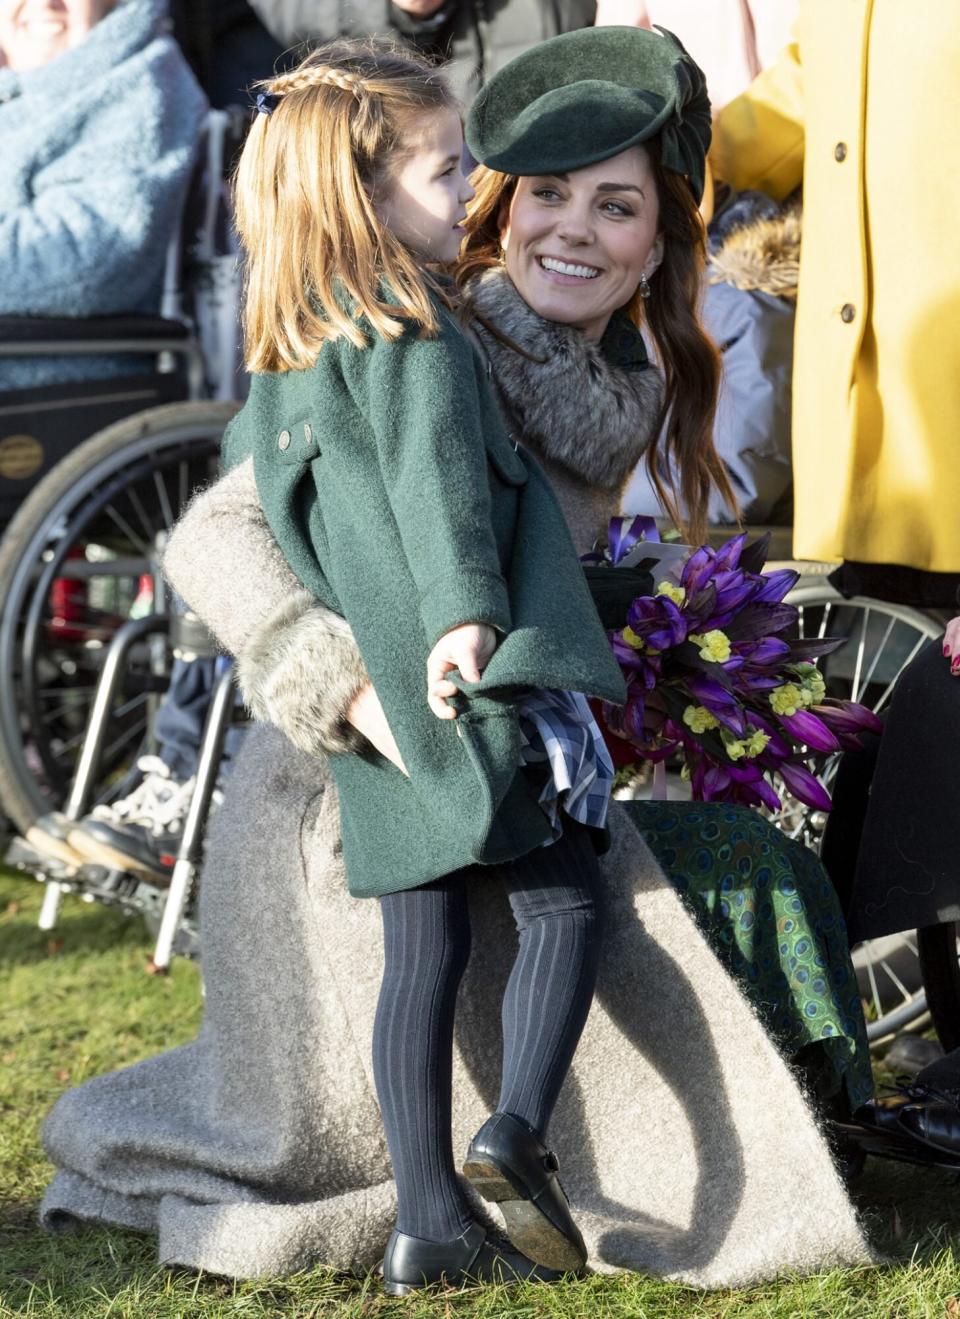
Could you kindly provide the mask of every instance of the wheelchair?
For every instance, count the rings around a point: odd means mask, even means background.
[[[238,273],[226,201],[225,178],[245,130],[246,111],[209,112],[178,230],[168,248],[162,305],[157,316],[102,317],[85,321],[0,317],[0,360],[19,357],[136,354],[150,369],[105,380],[0,394],[0,524],[10,518],[0,548],[0,806],[16,830],[25,831],[38,814],[62,804],[74,777],[109,640],[129,617],[166,609],[165,587],[157,565],[164,538],[195,489],[214,478],[223,429],[238,409],[243,380],[237,368]],[[153,635],[131,648],[116,693],[109,742],[101,749],[96,799],[123,795],[126,770],[148,745],[152,712],[166,686],[168,665],[162,640]]]
[[[827,578],[834,565],[790,561],[788,565],[801,571],[801,578],[786,600],[797,607],[799,637],[846,637],[845,645],[817,662],[831,696],[861,702],[881,715],[890,700],[899,675],[930,641],[941,636],[947,615],[862,596],[844,597]],[[867,1032],[871,1047],[881,1049],[903,1030],[922,1031],[932,1021],[946,1050],[960,1044],[960,961],[958,957],[959,930],[952,922],[926,930],[907,931],[858,944],[852,954],[867,1018]],[[811,810],[782,792],[784,806],[772,819],[786,833],[819,853],[828,817],[822,812]],[[840,762],[837,755],[822,764],[819,777],[830,791]]]

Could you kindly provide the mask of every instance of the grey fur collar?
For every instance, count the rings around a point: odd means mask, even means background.
[[[623,316],[614,316],[600,345],[589,344],[578,330],[541,319],[522,299],[503,268],[494,268],[479,275],[467,288],[467,310],[474,309],[510,339],[540,360],[533,361],[499,341],[475,319],[471,325],[487,356],[506,409],[517,427],[517,439],[541,458],[590,487],[607,492],[621,489],[657,430],[664,389],[660,373],[648,363],[639,334]]]

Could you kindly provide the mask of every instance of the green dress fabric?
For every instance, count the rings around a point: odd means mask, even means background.
[[[636,801],[626,803],[632,818],[665,873],[691,911],[723,965],[745,990],[764,1025],[788,1059],[810,1056],[811,1046],[821,1051],[837,1092],[844,1090],[853,1108],[870,1098],[874,1090],[865,1026],[856,977],[850,958],[846,930],[835,890],[815,853],[783,835],[757,813],[747,808],[723,803]]]

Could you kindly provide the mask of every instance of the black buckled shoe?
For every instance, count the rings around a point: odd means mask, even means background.
[[[960,1108],[944,1099],[932,1098],[906,1106],[902,1111],[900,1125],[932,1149],[960,1161]]]
[[[914,1081],[887,1095],[872,1099],[855,1111],[849,1129],[867,1153],[912,1162],[955,1168],[960,1167],[960,1106],[954,1096]]]
[[[543,1268],[502,1242],[475,1221],[457,1238],[449,1242],[434,1243],[393,1230],[383,1260],[384,1291],[391,1296],[404,1296],[440,1283],[450,1286],[490,1283],[507,1283],[520,1280],[550,1282],[558,1280],[561,1274]]]
[[[494,1113],[472,1140],[463,1169],[464,1175],[484,1199],[498,1204],[504,1217],[507,1233],[513,1246],[538,1264],[563,1272],[582,1270],[586,1262],[587,1252],[583,1238],[572,1217],[567,1199],[557,1176],[559,1165],[556,1157],[527,1125],[509,1114]]]

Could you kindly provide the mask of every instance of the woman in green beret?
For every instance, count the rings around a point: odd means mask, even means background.
[[[710,489],[720,489],[736,507],[711,440],[719,380],[718,355],[698,320],[706,241],[699,211],[710,132],[709,102],[700,72],[671,34],[605,28],[558,37],[512,62],[478,97],[467,120],[467,142],[480,162],[457,277],[515,432],[546,468],[582,554],[603,537],[634,469],[643,456],[660,501],[693,544],[703,539]],[[625,807],[659,863],[694,912],[726,968],[745,984],[765,1024],[829,1109],[839,1113],[870,1098],[872,1083],[859,993],[837,897],[824,869],[811,851],[785,837],[752,810],[727,804],[643,801]],[[663,468],[679,472],[679,490],[663,488]],[[664,463],[655,438],[663,415],[668,463]],[[650,335],[660,371],[650,368],[642,334]]]
[[[199,498],[171,538],[165,567],[176,588],[237,657],[241,688],[256,719],[210,839],[201,894],[207,1000],[204,1032],[194,1046],[151,1060],[149,1072],[102,1078],[61,1101],[46,1128],[47,1150],[64,1171],[48,1193],[45,1213],[81,1212],[95,1189],[113,1221],[128,1221],[124,1196],[162,1170],[165,1194],[215,1205],[215,1233],[169,1232],[163,1256],[225,1272],[274,1272],[318,1258],[337,1265],[372,1258],[383,1244],[393,1206],[377,1199],[380,1136],[352,1047],[376,978],[376,928],[343,902],[339,816],[332,788],[316,759],[349,746],[350,712],[369,682],[350,631],[297,584],[267,529],[248,460]],[[739,984],[784,1054],[818,1059],[824,1091],[856,1103],[870,1091],[863,1023],[835,897],[815,858],[746,809],[713,804],[632,803],[611,808],[612,851],[603,862],[610,939],[599,990],[557,1124],[573,1133],[580,1102],[590,1114],[588,1137],[566,1141],[565,1180],[596,1262],[668,1272],[700,1285],[723,1285],[858,1254],[857,1230],[795,1087],[740,1004]],[[698,531],[710,486],[723,480],[709,437],[717,383],[716,357],[695,316],[703,242],[697,209],[710,112],[698,70],[671,37],[611,28],[554,39],[494,77],[467,123],[471,150],[483,162],[459,275],[469,313],[518,443],[537,456],[552,482],[581,553],[602,533],[629,474],[659,433],[663,406],[671,407],[666,443],[680,459],[681,494]],[[462,988],[460,1012],[472,1025],[459,1042],[457,1092],[468,1100],[454,1124],[472,1120],[467,1079],[482,1092],[495,1082],[496,1052],[477,1049],[511,951],[490,935],[478,937],[481,971]],[[133,1107],[139,1088],[144,1097],[136,1140],[96,1129],[95,1113],[120,1091]],[[776,1140],[779,1177],[802,1176],[809,1195],[801,1207],[770,1185],[764,1145]],[[734,979],[714,979],[712,958],[650,857],[648,844]],[[198,1121],[186,1093],[231,1094],[230,1122]],[[693,1226],[651,1247],[635,1222],[688,1220]],[[633,1070],[644,1057],[670,1087],[671,1103]],[[723,1080],[748,1074],[754,1084],[729,1108]],[[245,1242],[242,1260],[222,1243],[229,1223]],[[297,1022],[314,1049],[312,1068],[298,1055]],[[157,1085],[165,1095],[162,1125],[150,1122]],[[652,335],[662,372],[647,357],[641,325]],[[722,1244],[708,1249],[709,1223],[722,1225]],[[261,1218],[257,1236],[243,1237],[253,1207]],[[309,761],[264,726],[280,728]],[[294,1158],[310,1150],[315,1176]],[[661,1176],[648,1172],[667,1151]]]

